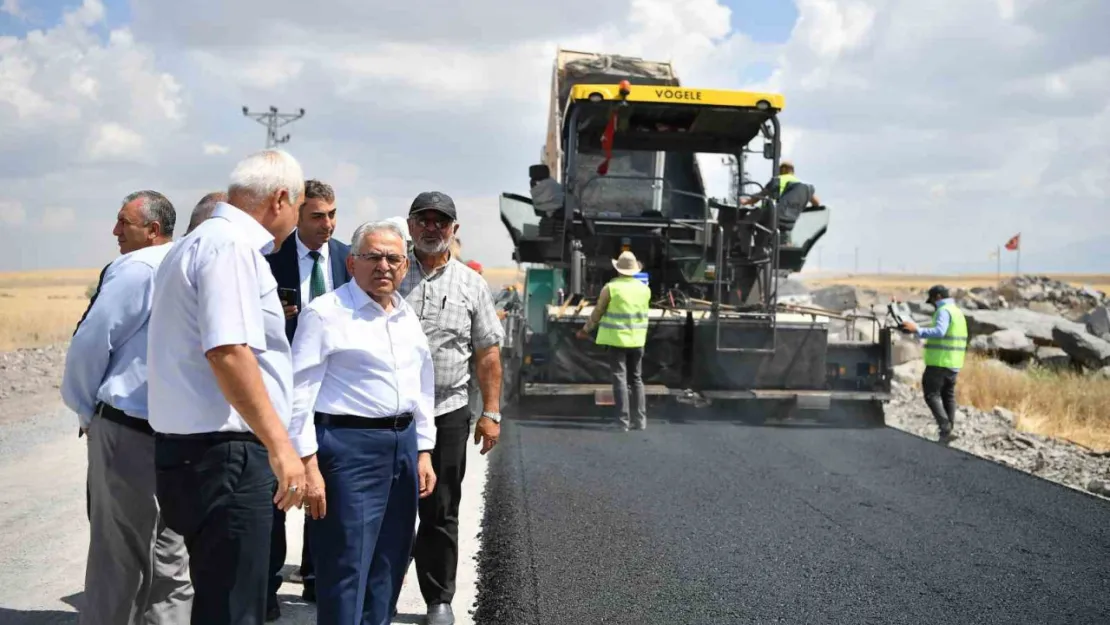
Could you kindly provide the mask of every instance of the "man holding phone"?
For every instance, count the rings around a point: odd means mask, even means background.
[[[308,180],[305,184],[305,201],[299,212],[297,226],[292,235],[286,238],[281,248],[266,257],[278,286],[278,294],[283,306],[286,318],[286,335],[292,345],[297,328],[298,315],[312,300],[341,286],[351,279],[346,263],[350,246],[332,238],[336,224],[335,194],[331,186],[318,180]],[[270,556],[270,582],[266,617],[269,622],[281,616],[276,594],[282,583],[281,570],[286,558],[285,513],[275,506]],[[312,561],[308,527],[312,520],[306,516],[300,572],[304,584],[303,599],[315,602],[315,575]]]

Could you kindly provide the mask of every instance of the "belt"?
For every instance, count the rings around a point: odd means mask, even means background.
[[[128,415],[122,411],[101,401],[97,406],[97,413],[103,418],[144,434],[153,435],[154,433],[148,421]]]
[[[339,415],[316,412],[314,420],[316,425],[321,425],[340,428],[373,429],[390,429],[399,431],[407,428],[413,420],[412,412],[388,417],[378,417],[372,418],[347,415]]]
[[[217,432],[208,432],[192,434],[179,434],[163,433],[159,432],[155,434],[155,438],[170,441],[212,443],[231,442],[236,441],[256,443],[262,445],[261,441],[253,432],[222,431]]]

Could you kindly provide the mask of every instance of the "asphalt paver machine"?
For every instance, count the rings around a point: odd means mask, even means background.
[[[628,57],[560,50],[555,61],[547,139],[541,157],[551,176],[542,203],[535,192],[501,194],[501,218],[514,242],[514,259],[524,271],[524,281],[504,320],[508,334],[503,347],[504,403],[525,413],[537,406],[550,411],[558,399],[578,398],[595,406],[612,404],[610,377],[604,348],[574,337],[592,311],[600,290],[614,275],[611,259],[630,249],[645,266],[640,277],[651,286],[653,300],[643,366],[646,393],[655,400],[702,408],[716,404],[732,415],[760,415],[764,418],[851,417],[882,424],[882,401],[889,399],[891,375],[891,330],[878,328],[872,340],[831,340],[829,311],[785,305],[777,293],[786,276],[802,269],[811,248],[827,231],[828,209],[809,205],[788,233],[779,231],[773,199],[747,208],[738,201],[755,193],[778,170],[781,154],[783,95],[683,87],[670,64]],[[731,161],[731,197],[707,198],[698,154]],[[767,169],[756,178],[754,162]]]

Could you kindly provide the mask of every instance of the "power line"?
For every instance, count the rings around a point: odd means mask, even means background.
[[[300,108],[298,113],[294,114],[285,114],[279,113],[276,107],[270,106],[269,111],[264,113],[251,113],[246,106],[242,106],[242,111],[244,115],[253,119],[267,126],[267,137],[266,148],[268,149],[289,141],[290,135],[286,134],[282,137],[278,137],[277,133],[277,129],[299,119],[305,115],[305,108]]]

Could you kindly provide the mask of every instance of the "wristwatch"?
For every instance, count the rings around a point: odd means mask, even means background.
[[[483,411],[481,414],[482,417],[486,417],[490,419],[495,423],[500,423],[501,419],[501,414],[497,412]]]

